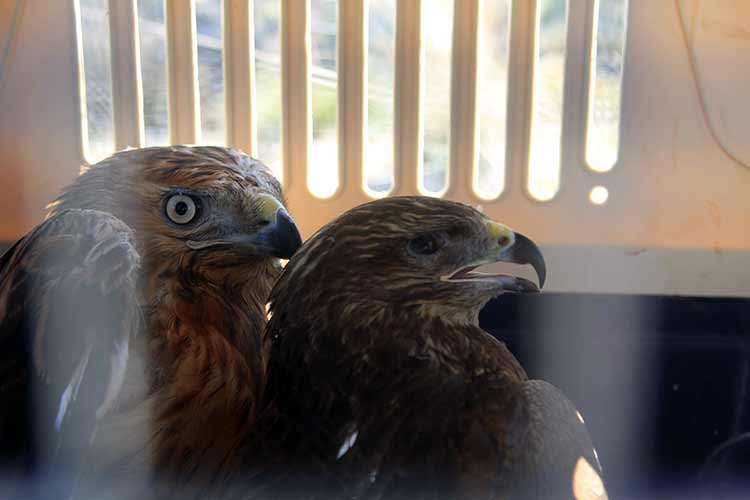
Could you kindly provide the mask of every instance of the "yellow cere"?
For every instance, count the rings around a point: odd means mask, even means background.
[[[505,226],[490,220],[487,221],[487,226],[491,236],[503,246],[509,246],[513,244],[515,240],[515,233],[509,228]]]
[[[271,216],[275,214],[279,209],[283,208],[282,204],[275,198],[272,195],[262,194],[257,197],[258,201],[257,202],[258,210],[261,215],[267,216]]]

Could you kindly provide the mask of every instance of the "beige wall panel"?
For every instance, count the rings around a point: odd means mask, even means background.
[[[76,176],[81,166],[80,125],[78,101],[75,27],[72,1],[27,0],[23,2],[15,33],[8,50],[9,55],[0,80],[0,171],[2,175],[0,240],[15,240],[43,219],[46,204],[58,194],[61,187]],[[0,10],[0,26],[9,26],[8,16],[12,15],[15,2],[4,1]],[[5,43],[7,32],[3,32],[0,39]]]
[[[584,167],[580,133],[567,133],[560,194],[550,203],[537,203],[524,194],[522,172],[525,142],[517,101],[513,103],[507,192],[496,202],[483,202],[461,192],[462,199],[542,242],[550,262],[550,290],[570,291],[750,295],[750,170],[730,158],[715,141],[708,123],[714,123],[717,134],[739,157],[748,158],[750,65],[748,61],[750,22],[747,1],[689,2],[631,0],[623,90],[623,124],[620,162],[609,174],[594,174]],[[81,161],[73,1],[26,0],[12,44],[0,87],[0,167],[3,177],[0,240],[14,240],[43,218],[44,206],[77,174]],[[309,26],[305,10],[293,10],[288,0],[284,10],[290,17],[284,32],[284,61],[297,63],[285,69],[285,102],[301,106],[285,108],[284,151],[291,209],[306,236],[343,211],[368,199],[361,190],[361,175],[345,171],[343,188],[330,200],[318,200],[308,193],[305,182],[308,159],[309,120],[304,113],[309,106],[307,35],[289,31]],[[682,5],[698,64],[709,120],[704,119],[676,6]],[[15,2],[0,2],[0,41],[5,42]],[[587,195],[594,185],[606,186],[610,194],[607,204],[592,206]],[[573,37],[572,68],[584,67],[582,37]],[[401,173],[399,193],[413,193],[413,172]],[[584,106],[585,100],[573,87],[566,92],[566,106]],[[516,73],[512,86],[523,103],[525,76]],[[520,9],[514,26],[528,29],[529,15]],[[515,65],[528,59],[524,42],[512,57]],[[419,11],[399,2],[401,15],[417,16]],[[569,113],[568,125],[586,115],[579,108]],[[415,136],[402,130],[397,151],[405,151],[404,138]],[[468,178],[467,173],[455,171],[452,176]],[[409,19],[400,18],[399,25],[410,26]],[[513,33],[514,44],[524,34]],[[574,27],[587,25],[576,18]],[[396,162],[403,169],[403,153]]]

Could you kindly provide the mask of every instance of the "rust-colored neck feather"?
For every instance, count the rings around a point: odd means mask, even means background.
[[[194,257],[153,266],[146,272],[151,278],[146,296],[152,299],[148,305],[149,349],[154,368],[152,374],[156,397],[153,451],[157,471],[181,475],[196,468],[208,474],[223,463],[251,425],[263,386],[267,354],[262,337],[266,319],[265,303],[275,276],[275,268],[268,259],[240,268],[207,268]]]

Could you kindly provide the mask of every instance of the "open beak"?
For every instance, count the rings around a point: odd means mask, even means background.
[[[283,205],[275,197],[265,194],[260,194],[256,204],[257,216],[260,222],[260,229],[252,233],[239,233],[228,236],[220,240],[192,241],[186,242],[190,248],[196,250],[217,246],[236,246],[248,251],[255,255],[276,257],[288,260],[302,244],[301,236],[296,224]]]
[[[471,281],[489,281],[498,285],[502,290],[511,292],[530,293],[539,292],[546,280],[546,266],[542,253],[536,244],[523,234],[515,232],[503,225],[487,220],[487,229],[495,243],[482,258],[443,277],[444,281],[462,282]],[[498,262],[503,262],[524,265],[531,265],[537,274],[538,284],[521,277],[504,274],[493,274],[483,273],[475,270],[481,266]]]

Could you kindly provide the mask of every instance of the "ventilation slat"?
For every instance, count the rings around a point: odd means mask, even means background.
[[[166,12],[168,79],[170,141],[174,144],[195,144],[200,142],[200,108],[198,95],[196,29],[194,6],[192,1],[176,0],[165,0]]]
[[[111,154],[115,149],[114,116],[112,88],[112,80],[111,55],[107,0],[75,0],[74,5],[78,20],[77,32],[81,106],[81,144],[83,156],[87,162],[94,163]]]
[[[227,145],[244,151],[252,156],[256,155],[256,118],[254,110],[255,75],[254,32],[253,10],[250,0],[224,0],[223,13],[224,32],[223,36],[224,50],[224,75],[226,103],[227,137]]]
[[[282,160],[282,113],[281,80],[282,76],[281,59],[281,0],[252,0],[254,31],[254,70],[252,96],[254,109],[253,114],[256,121],[256,141],[253,153],[271,168],[274,174],[280,182],[284,183]]]
[[[141,72],[141,84],[143,96],[143,116],[145,139],[145,145],[151,146],[158,145],[165,145],[169,143],[168,109],[168,92],[166,60],[166,38],[164,4],[164,0],[138,0],[139,33],[139,45]]]
[[[424,61],[423,72],[424,81],[421,87],[423,95],[422,106],[423,118],[423,158],[420,166],[419,183],[419,193],[432,196],[443,196],[449,186],[450,139],[451,123],[451,84],[452,64],[451,64],[454,0],[432,0],[424,5],[429,5],[429,17],[425,17],[422,24],[423,32]]]
[[[166,34],[170,143],[223,143],[225,126],[228,144],[256,156],[259,152],[255,64],[260,60],[280,72],[280,106],[276,105],[276,138],[268,143],[280,150],[285,164],[277,174],[288,182],[293,171],[307,181],[296,188],[323,200],[343,191],[348,199],[419,193],[463,199],[495,200],[505,189],[516,192],[522,176],[527,193],[540,202],[553,199],[564,181],[584,185],[571,165],[584,160],[593,171],[608,171],[617,157],[617,142],[601,155],[602,129],[619,128],[619,106],[613,123],[602,125],[596,118],[603,90],[599,88],[600,44],[616,52],[618,97],[620,92],[627,0],[533,0],[503,0],[487,5],[484,0],[441,0],[429,3],[431,19],[422,21],[422,0],[383,0],[377,4],[379,61],[393,50],[394,71],[376,82],[380,108],[386,100],[383,81],[393,82],[392,115],[393,180],[383,160],[391,153],[380,148],[377,165],[367,165],[369,93],[368,59],[371,4],[366,0],[266,0],[277,6],[277,55],[266,46],[257,54],[254,12],[261,3],[264,23],[274,16],[270,4],[257,0],[164,0]],[[144,119],[138,12],[140,3],[154,0],[79,0],[109,4],[106,42],[111,44],[114,148],[144,145]],[[211,50],[210,73],[202,74],[202,51]],[[390,49],[382,30],[395,34]],[[223,57],[219,74],[216,57]],[[386,19],[389,8],[396,19]],[[599,157],[592,159],[599,142]],[[382,129],[377,143],[383,145]]]
[[[559,184],[560,196],[570,197],[584,202],[588,198],[592,180],[583,167],[583,153],[582,146],[584,141],[586,116],[585,102],[588,62],[589,43],[590,37],[589,29],[590,25],[591,6],[590,2],[569,1],[567,17],[564,76],[563,85],[564,89],[559,174]]]
[[[413,194],[418,192],[417,170],[422,160],[422,125],[421,116],[422,94],[421,89],[422,59],[421,0],[398,0],[396,18],[396,50],[394,122],[394,135],[395,191],[401,194]]]
[[[363,187],[368,196],[375,198],[385,196],[393,192],[394,174],[394,110],[396,5],[396,0],[367,0],[366,63],[366,97],[367,101],[366,124],[367,139],[364,170],[365,183]]]
[[[339,72],[338,79],[338,141],[339,175],[345,190],[360,192],[363,188],[363,164],[366,127],[365,118],[365,79],[366,57],[365,28],[366,14],[364,0],[338,1],[338,66],[348,70]]]
[[[144,144],[143,103],[140,62],[137,6],[135,0],[109,0],[110,42],[111,46],[113,109],[115,137],[115,148],[119,150],[128,147],[140,147]]]
[[[308,153],[311,137],[310,75],[309,71],[310,53],[310,34],[309,21],[310,7],[309,0],[302,1],[294,0],[282,0],[282,94],[283,126],[283,176],[286,188],[297,189],[296,182],[301,184],[296,192],[302,192],[308,167]],[[299,173],[298,177],[292,174]]]
[[[628,0],[594,0],[594,5],[590,33],[591,44],[588,88],[588,110],[586,123],[585,160],[590,169],[597,172],[606,172],[612,169],[618,161],[619,154],[621,103],[623,66],[627,24]]]
[[[477,117],[478,123],[475,135],[478,144],[472,179],[472,188],[475,195],[484,200],[494,200],[504,191],[506,179],[506,160],[508,156],[508,110],[509,59],[510,53],[510,28],[512,16],[512,0],[493,0],[481,2],[479,17],[479,54],[477,76]]]
[[[224,48],[223,39],[224,28],[222,12],[223,6],[221,0],[192,0],[195,4],[197,56],[198,70],[198,92],[200,100],[200,120],[201,144],[225,146],[228,138],[227,129],[225,82],[224,75]]]
[[[528,111],[531,107],[531,93],[529,89],[532,76],[531,62],[532,58],[532,39],[529,35],[529,29],[533,24],[533,3],[527,0],[512,0],[509,38],[508,43],[511,48],[508,55],[508,78],[506,122],[507,132],[507,146],[505,176],[505,196],[502,198],[512,204],[516,200],[521,203],[529,199],[521,195],[528,180],[527,158],[528,160],[529,126]]]
[[[310,0],[310,66],[312,118],[312,140],[307,175],[307,183],[310,193],[317,198],[326,199],[335,195],[340,189],[339,153],[338,116],[339,111],[338,96],[338,58],[337,48],[340,44],[338,38],[338,9],[336,0]],[[356,68],[346,68],[350,72]]]
[[[471,186],[477,158],[477,84],[479,16],[480,4],[479,0],[455,1],[452,44],[452,72],[450,106],[450,139],[449,188],[451,196],[461,199],[466,199],[471,196]]]
[[[541,201],[549,201],[556,195],[560,187],[563,117],[565,86],[568,7],[568,0],[536,0],[534,4],[534,45],[531,90],[530,131],[527,190],[534,199]]]

